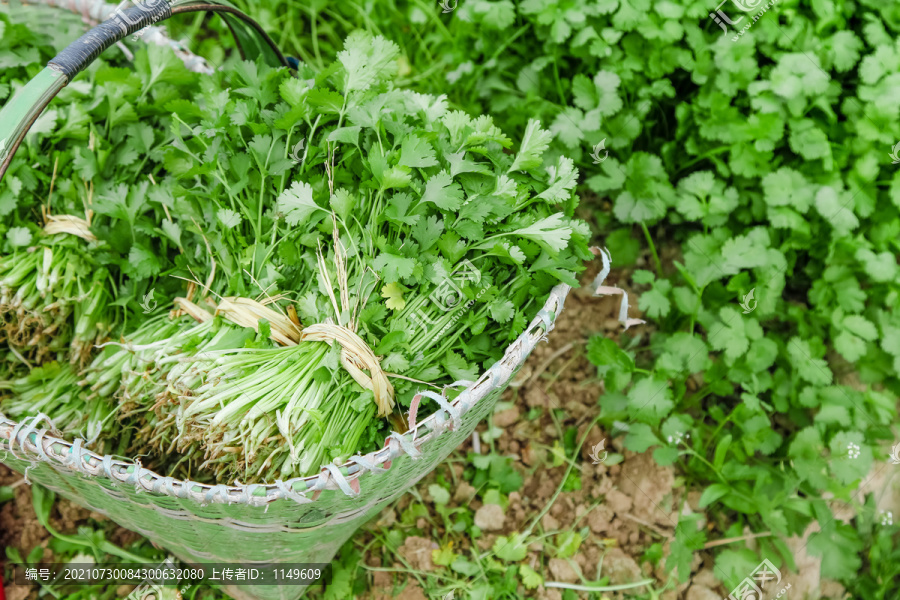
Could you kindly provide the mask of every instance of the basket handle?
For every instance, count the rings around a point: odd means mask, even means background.
[[[147,26],[172,17],[172,6],[165,0],[148,0],[124,10],[118,8],[112,17],[93,28],[69,45],[48,63],[48,67],[61,71],[70,81],[79,73],[86,68],[105,50],[117,42]]]
[[[224,18],[236,41],[243,58],[261,56],[272,66],[292,67],[289,62],[257,22],[222,0],[146,0],[126,9],[117,9],[111,18],[91,29],[49,61],[47,66],[0,109],[0,181],[5,174],[15,153],[31,126],[54,97],[79,73],[86,68],[107,48],[139,30],[177,14],[196,12],[212,12],[220,14]]]

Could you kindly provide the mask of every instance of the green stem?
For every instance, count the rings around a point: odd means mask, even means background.
[[[155,561],[133,554],[105,540],[100,542],[95,546],[92,542],[83,540],[73,536],[64,535],[58,532],[47,522],[41,522],[45,529],[54,537],[64,542],[79,546],[92,548],[94,547],[108,554],[116,556],[130,562],[137,563],[144,563],[148,564]]]
[[[554,76],[557,92],[559,96],[561,104],[564,107],[568,105],[562,87],[558,67],[557,60],[553,61]]]
[[[721,153],[731,148],[731,146],[721,146],[712,150],[711,150],[681,166],[678,172],[679,173],[689,168],[695,164],[710,157]]]
[[[616,591],[637,588],[652,583],[654,579],[646,579],[638,582],[608,586],[597,586],[583,585],[555,582],[545,582],[543,586],[550,588],[556,588],[569,589],[578,591],[599,592]]]
[[[710,441],[717,439],[718,435],[724,426],[729,422],[735,414],[734,410],[729,416],[724,419],[716,429],[712,435],[707,439]],[[703,450],[704,455],[708,447],[708,443],[704,445]]]
[[[661,263],[654,244],[646,224],[642,222],[641,226],[648,244],[655,264],[656,270],[657,278],[663,278],[663,273]]]
[[[530,525],[524,530],[522,536],[523,540],[529,536],[538,522],[539,523],[543,516],[547,514],[561,493],[564,486],[568,478],[576,463],[574,461],[570,463],[558,487],[553,496],[538,515],[534,519]],[[591,430],[602,417],[599,413],[592,421],[585,431],[575,451],[573,455],[577,457]]]

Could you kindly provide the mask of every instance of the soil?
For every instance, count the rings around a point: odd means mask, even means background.
[[[662,567],[655,572],[643,572],[638,563],[646,548],[656,542],[664,543],[673,535],[684,490],[674,488],[675,474],[671,468],[659,468],[649,454],[634,454],[623,449],[623,437],[612,439],[597,426],[587,429],[599,411],[598,401],[604,390],[595,367],[586,358],[586,343],[591,336],[600,334],[618,341],[623,329],[617,319],[621,298],[617,296],[595,298],[590,283],[598,270],[596,266],[584,276],[583,286],[572,291],[546,343],[539,344],[502,399],[491,423],[478,426],[479,436],[487,432],[491,424],[503,430],[495,442],[495,452],[512,457],[525,482],[521,490],[510,494],[507,509],[474,501],[464,487],[452,498],[455,504],[466,505],[475,512],[475,521],[485,533],[476,544],[481,551],[491,547],[498,536],[524,530],[551,500],[565,475],[566,464],[553,468],[542,467],[552,460],[549,449],[561,441],[559,431],[577,427],[579,440],[587,434],[581,450],[581,490],[561,493],[540,523],[544,532],[576,530],[587,526],[590,533],[571,563],[561,559],[542,560],[541,544],[532,544],[527,562],[547,580],[580,582],[579,571],[589,582],[609,575],[611,584],[630,583],[648,576],[664,581],[669,578]],[[391,590],[404,582],[391,580],[382,572],[375,572],[369,599],[391,598]],[[616,465],[594,464],[590,455],[592,448],[604,441],[605,450],[625,455],[622,463]],[[420,495],[427,498],[427,489],[442,469],[455,468],[457,477],[462,474],[462,464],[444,465],[417,486]],[[689,586],[685,584],[660,596],[666,600],[681,598]],[[550,599],[561,598],[560,590],[538,588],[536,597]],[[613,271],[605,285],[622,285],[628,278],[620,271]],[[408,598],[425,598],[417,584],[403,589]],[[398,514],[415,499],[406,495],[391,511]],[[649,329],[645,326],[627,331],[630,336],[649,336]],[[525,418],[525,414],[540,408],[542,417],[531,420]],[[632,291],[626,288],[632,300],[631,317],[639,317]],[[474,449],[471,439],[459,449],[464,454]],[[432,539],[442,539],[442,531],[435,530]],[[549,410],[555,410],[559,425],[555,424]],[[393,567],[403,568],[399,560]],[[453,548],[463,554],[465,549]]]
[[[648,577],[656,580],[655,589],[663,588],[670,576],[662,560],[655,570],[640,564],[644,552],[653,543],[662,543],[666,555],[680,512],[700,513],[702,526],[713,529],[698,506],[699,492],[686,493],[673,468],[657,466],[650,453],[636,454],[624,449],[624,436],[612,439],[600,427],[587,428],[599,412],[598,401],[604,390],[595,368],[586,358],[587,338],[598,334],[619,341],[624,329],[617,319],[620,296],[595,298],[590,284],[598,269],[597,265],[584,276],[583,287],[573,290],[546,343],[540,343],[501,400],[490,424],[485,422],[476,429],[482,437],[491,425],[502,429],[494,451],[513,457],[524,482],[522,489],[509,495],[509,506],[503,511],[472,498],[475,490],[463,482],[455,492],[450,505],[464,505],[474,511],[477,525],[489,524],[476,546],[482,551],[490,548],[498,536],[524,530],[552,499],[565,474],[566,466],[545,467],[552,458],[547,450],[560,440],[559,429],[577,428],[579,440],[587,433],[581,452],[581,490],[561,493],[540,523],[543,532],[576,531],[586,526],[590,534],[571,561],[542,558],[541,544],[531,544],[527,562],[548,581],[581,582],[579,572],[589,582],[608,575],[611,585],[631,583]],[[679,585],[674,578],[660,600],[717,600],[729,594],[714,573],[712,552],[695,552],[689,580]],[[820,560],[804,553],[805,539],[789,540],[804,563],[800,573],[784,574],[782,585],[789,583],[805,592],[796,598],[841,598],[842,588],[834,582],[819,580]],[[427,597],[415,579],[401,574],[393,578],[385,571],[371,571],[370,592],[362,597],[379,600],[395,597],[411,600],[422,600]],[[408,553],[435,548],[433,540],[447,539],[439,528],[431,529],[431,538],[409,538],[399,552],[417,570],[432,571]],[[604,285],[623,287],[630,295],[630,317],[640,317],[635,293],[626,286],[631,274],[614,269]],[[457,462],[444,464],[417,485],[418,495],[429,502],[428,488],[442,471],[446,480],[452,467],[459,478],[464,467]],[[392,523],[415,498],[408,494],[375,521],[377,528]],[[618,465],[593,464],[591,449],[602,442],[604,450],[625,456]],[[528,596],[549,600],[561,600],[560,590],[540,587]],[[630,329],[626,335],[647,338],[653,330],[645,325]],[[400,560],[384,566],[380,558],[366,558],[370,566],[405,568]],[[535,408],[542,409],[542,417],[529,421],[524,415]],[[647,590],[604,594],[614,600]],[[472,438],[459,449],[462,456],[473,450]],[[558,427],[547,409],[557,409]],[[646,261],[639,259],[639,268],[646,268]]]

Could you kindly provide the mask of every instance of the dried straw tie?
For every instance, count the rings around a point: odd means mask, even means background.
[[[267,320],[270,324],[271,338],[279,344],[287,346],[296,345],[300,339],[300,329],[287,317],[273,310],[258,302],[248,298],[234,297],[224,297],[216,308],[216,314],[221,313],[228,319],[238,325],[252,328],[258,331],[258,322],[263,319]]]
[[[283,346],[293,346],[302,341],[337,342],[341,347],[341,364],[359,385],[373,392],[380,417],[388,416],[394,407],[394,389],[380,365],[378,358],[362,338],[348,328],[328,322],[301,328],[287,317],[252,299],[236,297],[225,297],[215,308],[216,314],[220,314],[233,323],[258,330],[258,323],[262,318],[270,323],[271,338]],[[176,308],[202,322],[212,318],[210,314],[186,298],[175,298]],[[370,374],[364,373],[365,368]]]
[[[89,242],[96,242],[97,238],[89,231],[89,223],[85,220],[75,216],[69,215],[52,215],[47,217],[47,222],[44,228],[45,233],[50,235],[62,233],[77,236]]]
[[[394,390],[374,353],[364,340],[348,328],[339,325],[328,323],[320,323],[305,328],[301,335],[301,341],[320,341],[327,342],[336,341],[342,346],[341,359],[341,364],[362,387],[372,391],[381,417],[387,416],[392,411],[394,404],[393,396]],[[372,376],[367,375],[362,369],[368,369]]]

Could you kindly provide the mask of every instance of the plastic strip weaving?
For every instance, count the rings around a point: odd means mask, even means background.
[[[42,414],[17,423],[0,414],[0,460],[23,473],[27,468],[30,480],[42,484],[69,499],[151,539],[184,561],[326,563],[359,527],[410,488],[459,446],[493,409],[496,401],[534,348],[552,328],[570,288],[560,284],[553,289],[545,305],[526,330],[507,349],[504,356],[473,382],[456,382],[455,387],[468,384],[454,401],[423,391],[420,396],[436,400],[440,408],[428,417],[412,423],[407,433],[391,433],[380,450],[351,458],[343,465],[325,464],[317,475],[266,484],[211,485],[165,477],[141,466],[139,462],[98,455],[86,449],[80,440],[69,442],[54,436],[51,422]],[[296,599],[304,592],[300,586],[225,587],[235,599]]]

